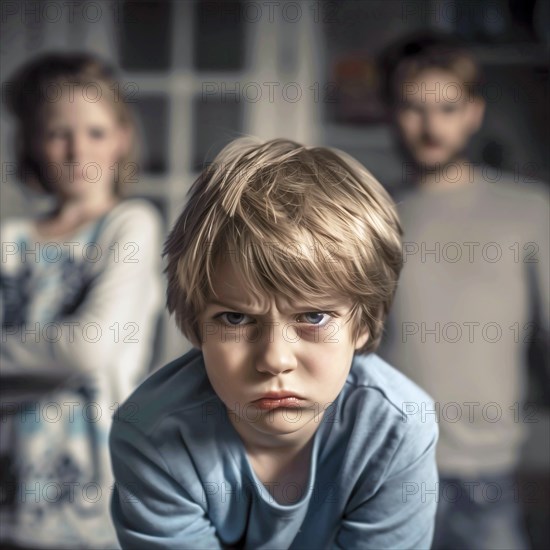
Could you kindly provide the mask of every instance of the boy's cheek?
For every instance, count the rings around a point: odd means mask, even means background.
[[[321,383],[320,388],[327,388],[329,392],[333,389],[330,384],[338,383],[347,376],[353,357],[353,352],[351,351],[346,355],[341,349],[333,354],[330,349],[324,351],[323,353],[308,359],[308,373],[310,378]]]
[[[238,377],[245,370],[246,370],[250,360],[247,354],[242,351],[239,347],[223,344],[217,345],[213,344],[208,346],[203,346],[203,356],[206,368],[210,375],[220,380],[226,379],[230,381]]]
[[[201,344],[204,346],[208,346],[213,345],[221,341],[220,327],[218,323],[211,321],[207,321],[202,324],[200,328],[201,340]]]

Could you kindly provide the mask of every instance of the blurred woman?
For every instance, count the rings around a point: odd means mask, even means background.
[[[0,267],[2,332],[3,425],[7,428],[3,446],[8,446],[11,460],[3,489],[10,503],[3,507],[1,542],[24,548],[119,548],[108,512],[113,481],[107,442],[113,414],[125,414],[131,422],[131,407],[117,412],[117,407],[146,375],[163,298],[160,274],[161,218],[152,205],[141,199],[122,199],[128,184],[137,179],[138,142],[135,121],[110,67],[90,54],[47,54],[22,67],[8,82],[7,106],[17,122],[16,153],[20,179],[25,185],[50,197],[53,206],[46,214],[9,218],[1,226],[3,259]],[[8,387],[20,389],[5,395]]]

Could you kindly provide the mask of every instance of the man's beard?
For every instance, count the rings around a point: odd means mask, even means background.
[[[439,161],[432,163],[421,162],[415,161],[419,169],[426,171],[443,171],[449,166],[457,163],[464,158],[465,154],[465,149],[460,149],[450,153],[452,154],[446,159],[443,162]]]
[[[401,139],[397,141],[399,152],[406,162],[414,167],[419,176],[423,174],[430,173],[444,172],[446,168],[461,161],[462,160],[467,157],[467,149],[465,146],[452,152],[443,162],[439,161],[432,163],[428,163],[417,160],[402,140]]]

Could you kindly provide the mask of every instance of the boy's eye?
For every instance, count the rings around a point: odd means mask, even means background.
[[[220,319],[225,322],[226,325],[231,325],[236,326],[243,325],[242,320],[247,317],[244,313],[236,313],[232,311],[226,311],[219,313],[213,318]]]
[[[305,322],[314,325],[321,327],[327,324],[329,318],[331,317],[327,314],[319,311],[308,311],[307,313],[303,313],[299,316],[303,316],[305,318]]]
[[[302,317],[306,318],[305,324],[316,326],[325,326],[331,318],[330,314],[325,312],[307,312],[297,316],[297,318]],[[241,323],[240,321],[247,316],[244,314],[233,312],[222,312],[214,316],[215,319],[219,318],[230,326],[241,326],[246,323]],[[326,322],[320,322],[324,320]]]

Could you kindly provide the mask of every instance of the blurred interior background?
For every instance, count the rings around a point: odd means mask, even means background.
[[[379,76],[374,59],[387,43],[412,30],[430,28],[454,33],[470,46],[484,67],[486,78],[484,92],[487,108],[485,123],[471,145],[471,159],[513,173],[518,183],[531,180],[550,181],[549,155],[549,102],[550,2],[546,0],[496,0],[473,2],[469,0],[301,2],[175,1],[2,2],[0,76],[3,91],[13,70],[33,56],[49,51],[92,51],[114,64],[121,72],[120,92],[133,104],[140,117],[145,148],[141,175],[130,193],[148,199],[162,212],[167,232],[183,208],[186,192],[202,168],[227,142],[240,135],[251,134],[265,138],[284,137],[311,144],[338,146],[362,161],[389,190],[402,185],[402,162],[394,145],[388,118],[378,97]],[[536,404],[539,422],[531,424],[532,436],[525,450],[524,468],[526,478],[546,485],[545,495],[550,494],[548,480],[550,416],[548,390],[533,374],[529,400]],[[13,179],[12,122],[3,109],[1,129],[2,178],[0,216],[23,214],[34,198],[22,192]],[[164,316],[152,370],[190,349],[190,345],[178,332],[172,320]],[[530,534],[535,544],[542,549],[550,539],[549,501],[528,499]]]

